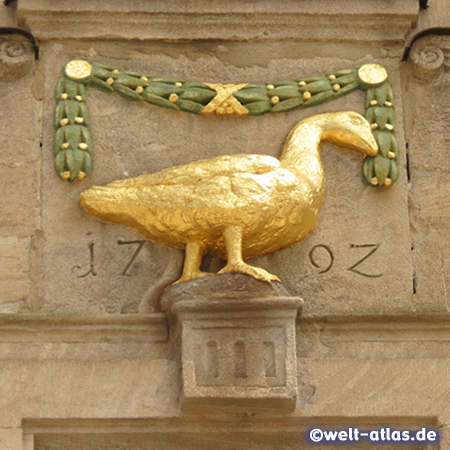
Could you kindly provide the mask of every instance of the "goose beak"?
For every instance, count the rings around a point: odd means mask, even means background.
[[[367,128],[363,127],[357,130],[340,130],[333,130],[333,132],[328,135],[326,140],[333,143],[359,152],[367,156],[376,156],[378,153],[378,145],[375,139],[369,124],[367,122]]]
[[[371,130],[371,128],[367,133],[365,129],[363,133],[354,136],[354,140],[349,147],[355,150],[359,151],[365,155],[373,157],[377,155],[379,150],[378,145]]]

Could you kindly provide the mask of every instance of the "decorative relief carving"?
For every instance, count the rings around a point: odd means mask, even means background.
[[[171,319],[181,357],[183,389],[182,406],[189,407],[202,403],[266,407],[295,408],[298,387],[295,330],[295,321],[303,302],[299,297],[288,297],[276,276],[261,268],[248,265],[243,260],[295,245],[314,230],[325,192],[324,175],[320,157],[321,143],[326,141],[358,151],[364,155],[364,178],[370,186],[389,187],[397,178],[397,149],[392,89],[387,71],[377,64],[368,64],[322,76],[277,83],[226,85],[157,78],[149,75],[121,71],[114,67],[78,60],[67,64],[60,78],[56,91],[55,129],[55,167],[61,178],[71,181],[83,179],[89,172],[93,147],[89,129],[89,116],[86,105],[86,86],[121,95],[127,100],[140,101],[196,114],[226,114],[259,115],[318,105],[360,89],[366,92],[366,119],[353,111],[315,115],[297,124],[287,139],[279,159],[262,155],[219,156],[127,180],[119,180],[102,187],[92,187],[81,195],[81,206],[92,216],[134,227],[150,240],[187,251],[180,283],[167,288],[160,305]],[[334,256],[330,247],[323,245],[312,249],[309,255],[311,264],[324,274],[333,268]],[[379,277],[381,273],[362,270],[360,265],[378,250],[378,244],[354,245],[366,252],[345,268],[356,276]],[[228,261],[216,277],[200,271],[204,254],[212,254]],[[90,244],[90,265],[82,270],[75,266],[77,277],[96,276],[94,244]],[[122,272],[124,277],[144,245],[143,241],[126,241],[117,244],[136,244],[136,250]],[[321,270],[315,254],[321,250],[328,252],[330,261],[325,270]]]
[[[3,34],[1,29],[0,32],[0,81],[15,81],[25,76],[31,72],[34,62],[35,50],[33,45],[25,36],[18,34]]]
[[[450,53],[450,36],[445,36],[429,35],[415,41],[412,46],[409,58],[412,63],[414,74],[419,80],[429,82],[437,80],[445,73],[446,67],[446,60],[448,61]]]

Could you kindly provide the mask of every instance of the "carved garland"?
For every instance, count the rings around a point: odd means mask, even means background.
[[[375,187],[389,186],[398,179],[398,148],[395,136],[395,118],[391,82],[387,72],[381,65],[367,64],[350,69],[341,70],[328,75],[267,84],[249,84],[229,85],[185,81],[154,77],[133,72],[122,71],[111,66],[79,60],[75,60],[68,63],[62,72],[56,88],[56,106],[54,116],[55,135],[54,144],[55,168],[58,175],[65,180],[83,179],[91,170],[92,139],[89,130],[90,122],[86,102],[86,87],[93,87],[106,92],[115,92],[128,100],[148,102],[155,105],[196,114],[216,114],[261,115],[267,113],[285,112],[299,108],[315,106],[341,97],[358,89],[366,91],[365,111],[367,119],[371,125],[379,147],[379,155],[365,158],[363,166],[363,176],[367,183]]]

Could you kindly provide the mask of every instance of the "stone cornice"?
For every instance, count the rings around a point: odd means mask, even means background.
[[[168,341],[168,322],[165,314],[161,313],[152,314],[107,314],[88,316],[47,316],[35,314],[0,314],[0,342],[65,342],[69,343],[92,342],[131,342],[154,343]],[[420,341],[450,341],[450,322],[447,315],[440,314],[414,316],[377,316],[371,317],[349,316],[334,316],[299,319],[296,326],[300,332],[307,329],[320,330],[325,335],[339,341],[418,341],[420,336]]]
[[[202,414],[199,424],[199,416],[194,414],[187,417],[166,417],[126,419],[81,419],[73,418],[67,419],[27,418],[23,419],[22,424],[27,434],[44,434],[48,435],[77,434],[87,434],[95,429],[100,433],[144,433],[161,432],[162,429],[169,433],[180,432],[192,432],[193,426],[197,432],[203,428],[211,432],[223,431],[224,417],[216,412],[216,414]],[[286,416],[281,414],[277,411],[266,411],[262,414],[251,415],[237,410],[235,414],[227,414],[226,423],[235,431],[259,433],[266,433],[270,430],[287,433],[294,433],[314,425],[318,425],[330,427],[342,426],[342,418],[326,416],[318,417],[298,416],[294,414]],[[383,425],[388,422],[391,426],[413,427],[430,426],[436,426],[437,422],[436,418],[424,415],[416,415],[373,417],[369,416],[351,417],[344,418],[344,423],[348,421],[349,425],[366,423],[371,425],[379,423]],[[249,427],[249,420],[241,420],[251,417],[251,427]]]
[[[168,337],[168,329],[166,316],[160,313],[142,315],[132,314],[108,314],[88,316],[66,316],[22,315],[0,314],[0,342],[96,342],[138,342],[153,343],[166,341]]]
[[[303,320],[299,327],[300,330],[308,328],[315,329],[320,328],[323,337],[328,340],[344,342],[428,342],[446,341],[450,343],[450,322],[447,315],[433,314],[428,315],[408,316],[372,316],[368,317],[348,316],[331,316],[315,319],[309,319]]]
[[[39,40],[76,38],[81,39],[144,39],[172,41],[217,39],[235,41],[255,40],[262,41],[282,39],[287,40],[334,42],[332,43],[358,41],[359,44],[380,41],[387,45],[403,45],[405,38],[416,24],[418,16],[418,2],[411,0],[393,0],[389,2],[389,8],[381,7],[378,0],[336,2],[332,0],[318,0],[271,2],[264,0],[243,1],[231,0],[226,2],[201,0],[197,1],[157,1],[145,2],[137,0],[114,0],[107,2],[96,0],[80,0],[76,2],[65,0],[54,1],[46,0],[21,0],[18,5],[18,19]]]

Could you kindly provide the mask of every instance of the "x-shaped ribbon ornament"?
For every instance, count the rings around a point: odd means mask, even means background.
[[[216,95],[205,107],[200,114],[233,114],[244,115],[248,114],[248,110],[233,96],[234,93],[245,87],[249,83],[245,83],[236,85],[232,84],[208,83],[202,83],[218,92]]]

